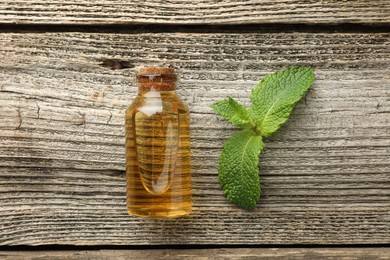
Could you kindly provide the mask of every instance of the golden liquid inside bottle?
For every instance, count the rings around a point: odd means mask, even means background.
[[[168,217],[174,217],[189,214],[192,208],[191,191],[190,133],[189,128],[189,111],[186,105],[180,100],[175,91],[158,91],[153,89],[139,92],[138,96],[131,106],[126,110],[126,168],[127,190],[127,208],[130,215],[161,218]]]

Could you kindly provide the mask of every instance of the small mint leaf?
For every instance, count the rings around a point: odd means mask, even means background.
[[[227,97],[229,98],[217,102],[212,105],[211,108],[217,113],[223,116],[229,121],[233,124],[241,128],[250,128],[251,126],[251,121],[250,121],[248,113],[245,107],[230,97]]]
[[[255,123],[260,132],[263,137],[268,137],[273,133],[278,130],[281,125],[285,123],[291,113],[294,106],[304,95],[312,84],[314,80],[314,71],[309,67],[300,67],[294,66],[268,75],[261,80],[255,89],[252,90],[251,97],[252,104],[248,111],[250,117]]]
[[[258,162],[259,164],[259,155],[264,146],[261,136],[257,135],[252,130],[242,130],[232,135],[225,143],[220,158],[218,175],[220,183],[228,200],[239,207],[249,210],[254,209],[260,197],[260,184]]]

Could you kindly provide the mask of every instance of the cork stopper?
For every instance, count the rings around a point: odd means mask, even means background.
[[[137,76],[137,81],[139,90],[146,91],[153,89],[159,91],[171,91],[176,89],[177,76],[174,72],[174,68],[160,67],[144,67],[139,70],[139,74]]]
[[[140,69],[140,75],[144,75],[161,74],[174,74],[174,70],[173,68],[161,67],[144,67]]]

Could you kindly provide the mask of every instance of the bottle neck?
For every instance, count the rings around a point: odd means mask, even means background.
[[[138,91],[141,92],[156,91],[170,91],[174,92],[176,89],[176,84],[166,83],[156,83],[150,82],[152,83],[138,83]]]

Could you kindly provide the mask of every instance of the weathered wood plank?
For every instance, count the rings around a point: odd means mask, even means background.
[[[228,0],[222,2],[218,0],[204,1],[186,1],[178,0],[170,1],[148,0],[135,0],[131,1],[119,0],[114,2],[105,0],[91,1],[72,0],[67,2],[55,0],[1,0],[0,5],[0,22],[21,24],[30,23],[59,24],[148,24],[152,23],[173,24],[251,24],[260,23],[264,24],[275,23],[305,23],[314,24],[318,23],[329,24],[352,23],[366,23],[385,24],[390,22],[390,6],[388,0],[347,0],[341,1],[337,0],[319,1],[280,0],[268,1],[261,0],[241,1]]]
[[[179,259],[244,259],[248,258],[252,259],[306,259],[310,260],[315,259],[338,259],[342,260],[363,259],[367,260],[376,259],[390,259],[390,248],[222,248],[220,249],[184,249],[174,250],[170,249],[136,250],[107,250],[85,251],[10,251],[0,252],[0,257],[4,260],[33,259],[66,259],[70,260],[75,259],[83,259],[87,260],[92,259],[166,259],[172,260]]]
[[[77,245],[176,244],[377,244],[390,243],[390,79],[389,34],[313,34],[301,33],[279,34],[139,34],[44,33],[40,34],[2,34],[0,40],[0,245],[32,245],[65,244]],[[190,105],[192,121],[194,212],[190,217],[172,220],[150,220],[131,217],[126,214],[125,199],[123,116],[125,108],[135,95],[132,69],[113,70],[100,64],[109,64],[106,59],[119,59],[129,66],[158,63],[169,63],[179,67],[182,78],[179,94]],[[223,142],[236,129],[214,114],[209,107],[211,103],[229,95],[248,105],[250,90],[264,74],[290,64],[305,64],[315,67],[317,80],[305,99],[298,104],[290,120],[277,134],[267,140],[260,166],[262,190],[262,198],[255,212],[246,212],[238,209],[226,202],[217,180],[217,161]]]

